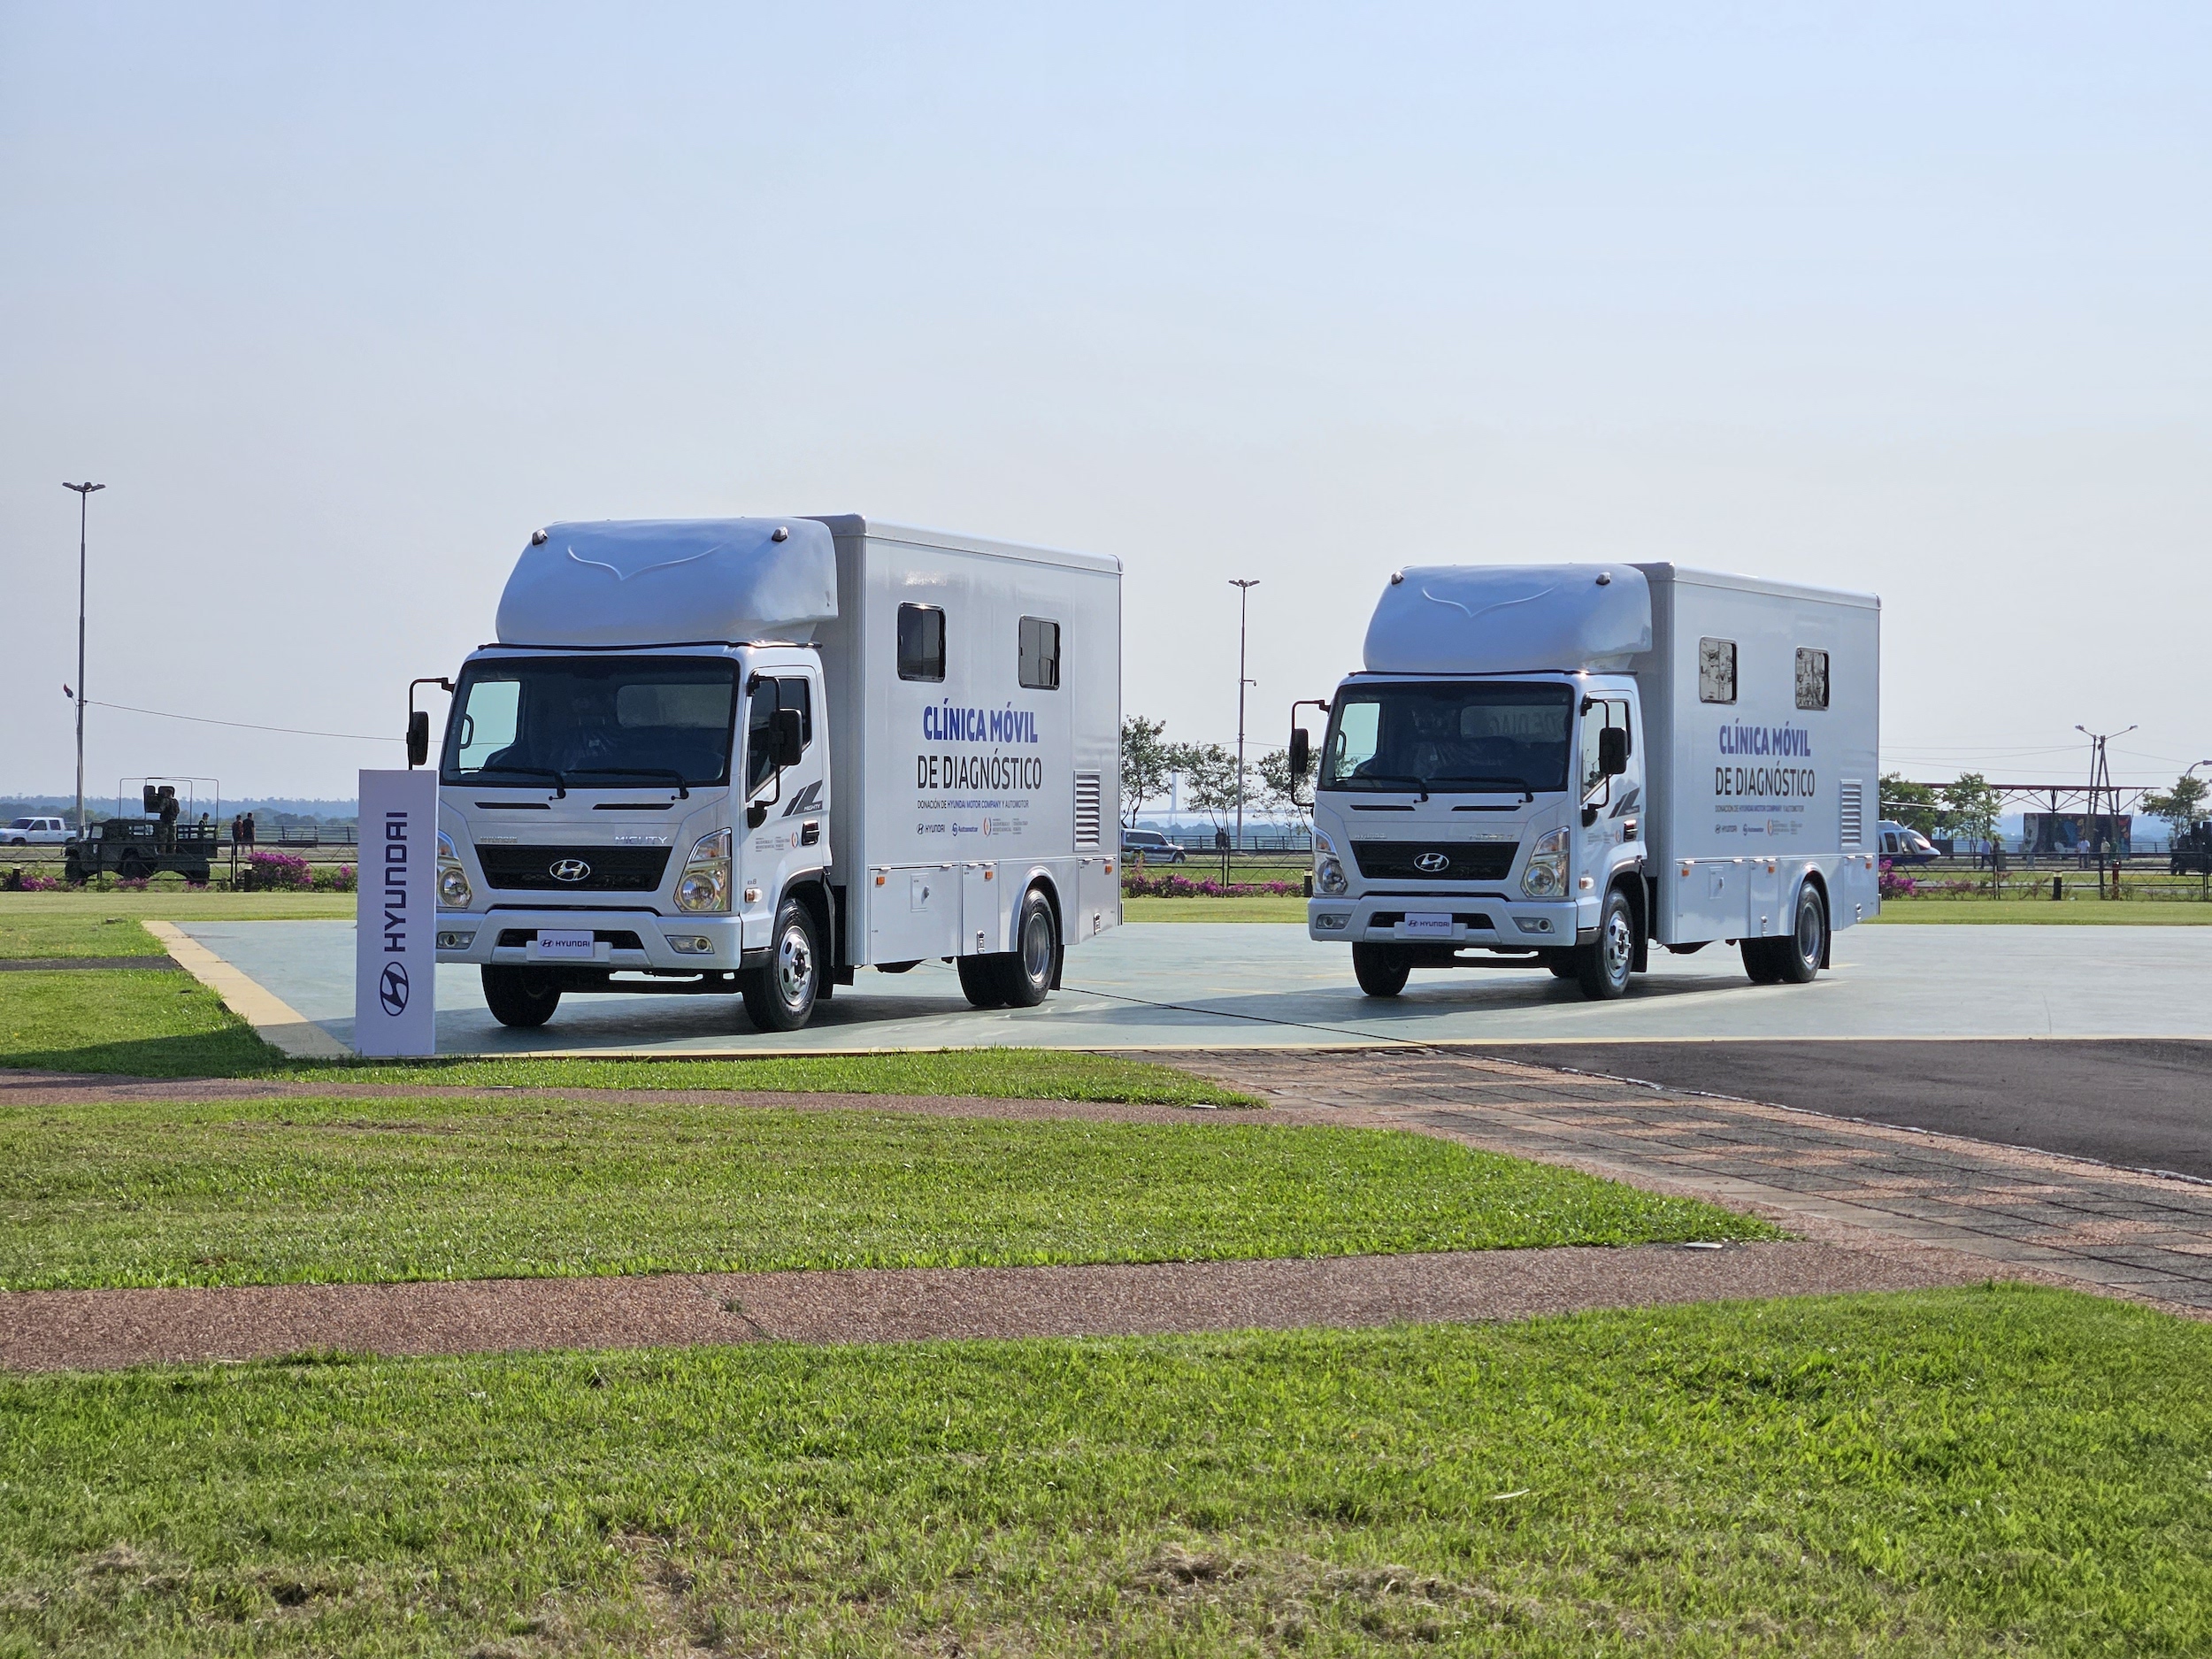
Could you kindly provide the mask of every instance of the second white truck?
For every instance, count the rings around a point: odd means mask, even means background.
[[[1827,964],[1833,931],[1878,914],[1879,601],[1873,596],[1682,569],[1629,564],[1409,568],[1392,577],[1370,622],[1363,672],[1345,679],[1332,699],[1317,770],[1305,730],[1291,733],[1293,770],[1314,772],[1312,938],[1349,942],[1359,986],[1378,997],[1397,995],[1415,968],[1540,964],[1596,999],[1621,996],[1655,945],[1684,954],[1717,941],[1740,945],[1745,970],[1755,981],[1807,983]]]
[[[508,1025],[541,1025],[567,991],[740,995],[756,1026],[793,1031],[863,966],[899,973],[933,958],[951,960],[977,1006],[1034,1005],[1057,984],[1064,952],[1118,923],[1119,565],[1117,561],[840,517],[556,524],[534,534],[511,574],[497,614],[497,641],[471,655],[456,684],[440,764],[438,960],[478,964],[491,1011]],[[410,732],[411,761],[426,747],[426,725]]]

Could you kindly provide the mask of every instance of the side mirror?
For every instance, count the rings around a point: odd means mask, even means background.
[[[796,765],[802,758],[804,745],[801,712],[795,709],[778,710],[773,718],[772,731],[772,749],[774,764],[779,769]]]
[[[1310,735],[1305,728],[1294,726],[1290,734],[1288,751],[1289,772],[1294,781],[1302,780],[1310,770],[1311,761]]]
[[[1609,727],[1600,732],[1598,754],[1600,772],[1608,776],[1617,776],[1626,772],[1628,755],[1628,733],[1624,728]]]
[[[429,748],[429,717],[427,711],[411,711],[406,734],[407,762],[409,769],[419,768],[426,762]]]

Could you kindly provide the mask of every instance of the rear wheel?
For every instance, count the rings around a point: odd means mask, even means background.
[[[483,994],[492,1014],[503,1026],[528,1029],[543,1026],[557,1010],[563,993],[547,971],[526,967],[486,965],[480,971]]]
[[[1395,947],[1355,943],[1352,948],[1355,975],[1363,992],[1370,996],[1390,997],[1400,994],[1409,980],[1411,964],[1408,953]]]
[[[746,1012],[756,1027],[771,1033],[801,1030],[810,1020],[820,989],[822,965],[811,916],[803,904],[787,898],[779,910],[766,961],[741,975],[741,990]]]
[[[1044,894],[1033,887],[1023,897],[1016,934],[1017,950],[991,959],[998,964],[998,978],[1003,1001],[1012,1007],[1033,1007],[1041,1004],[1048,995],[1059,967],[1061,949],[1052,908]]]
[[[1767,946],[1772,982],[1808,984],[1816,977],[1826,949],[1828,924],[1825,905],[1819,892],[1809,881],[1800,889],[1792,933],[1787,937],[1755,942]]]
[[[1005,989],[995,966],[996,957],[988,956],[963,956],[955,961],[962,991],[972,1005],[979,1009],[992,1009],[1004,1006],[1006,1000]]]
[[[1617,887],[1609,891],[1601,912],[1596,938],[1591,944],[1575,949],[1576,978],[1586,997],[1591,1000],[1613,1000],[1623,995],[1627,988],[1634,958],[1636,940],[1633,913],[1625,895]]]

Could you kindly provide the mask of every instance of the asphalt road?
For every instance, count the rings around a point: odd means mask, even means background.
[[[1862,1041],[1483,1045],[1481,1052],[1533,1064],[1569,1068],[1947,1133],[2212,1179],[2212,1041],[2128,1039],[2056,1041]]]

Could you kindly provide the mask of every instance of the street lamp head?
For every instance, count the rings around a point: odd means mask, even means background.
[[[65,480],[64,487],[84,496],[106,488],[104,484],[87,481],[83,483],[70,483]]]

